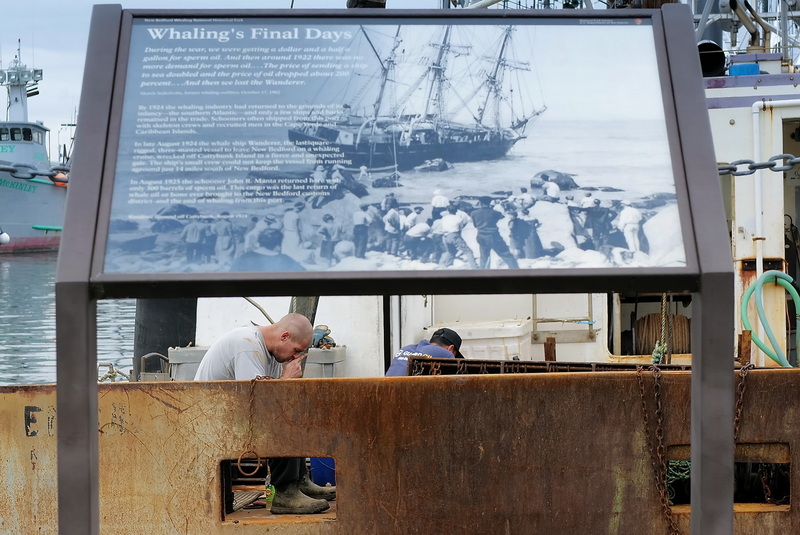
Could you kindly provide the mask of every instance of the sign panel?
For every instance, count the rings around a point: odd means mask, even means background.
[[[391,19],[278,18],[133,18],[104,273],[127,273],[463,270],[490,269],[686,267],[686,260],[671,149],[657,48],[651,18],[522,18],[513,20]]]

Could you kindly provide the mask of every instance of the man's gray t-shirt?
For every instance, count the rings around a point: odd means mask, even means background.
[[[202,360],[195,375],[194,380],[201,381],[226,380],[248,380],[258,376],[271,376],[278,379],[282,373],[282,365],[269,352],[259,329],[254,326],[245,326],[230,331],[215,341],[209,348]]]

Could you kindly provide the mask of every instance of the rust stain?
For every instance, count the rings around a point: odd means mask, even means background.
[[[55,437],[55,427],[56,409],[52,406],[48,406],[47,425],[47,436],[51,437]]]
[[[141,391],[147,395],[158,401],[169,408],[174,410],[179,413],[183,412],[186,408],[181,408],[168,402],[160,397],[156,396],[154,393],[149,391],[149,389],[142,389]],[[161,394],[160,388],[159,390],[158,394]]]

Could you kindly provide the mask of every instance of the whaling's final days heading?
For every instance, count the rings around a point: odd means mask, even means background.
[[[323,30],[313,27],[278,30],[272,30],[268,28],[250,28],[249,32],[233,28],[229,30],[210,30],[200,27],[195,27],[191,29],[180,29],[173,27],[166,28],[146,28],[149,34],[153,40],[213,40],[223,43],[234,39],[238,40],[245,39],[284,40],[326,40],[335,43],[342,39],[348,40],[353,38],[351,31],[341,31]]]

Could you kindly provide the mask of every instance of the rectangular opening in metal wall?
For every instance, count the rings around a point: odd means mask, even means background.
[[[335,462],[333,458],[323,457],[299,458],[302,464],[300,489],[289,489],[289,493],[304,492],[303,496],[295,495],[288,501],[275,502],[276,490],[275,485],[267,485],[268,475],[271,483],[275,481],[272,474],[277,462],[295,460],[290,458],[257,459],[253,458],[229,459],[220,461],[220,476],[222,505],[221,519],[226,522],[239,523],[290,522],[305,521],[314,522],[335,520],[337,516],[337,503],[335,497]],[[323,509],[315,514],[310,508]],[[309,502],[307,497],[318,501]]]
[[[776,511],[787,509],[791,502],[791,466],[788,444],[780,443],[736,444],[734,474],[734,507],[739,512],[751,511],[755,512]],[[686,445],[668,447],[667,453],[666,472],[667,495],[674,512],[686,511],[690,503],[691,473],[690,447]]]

